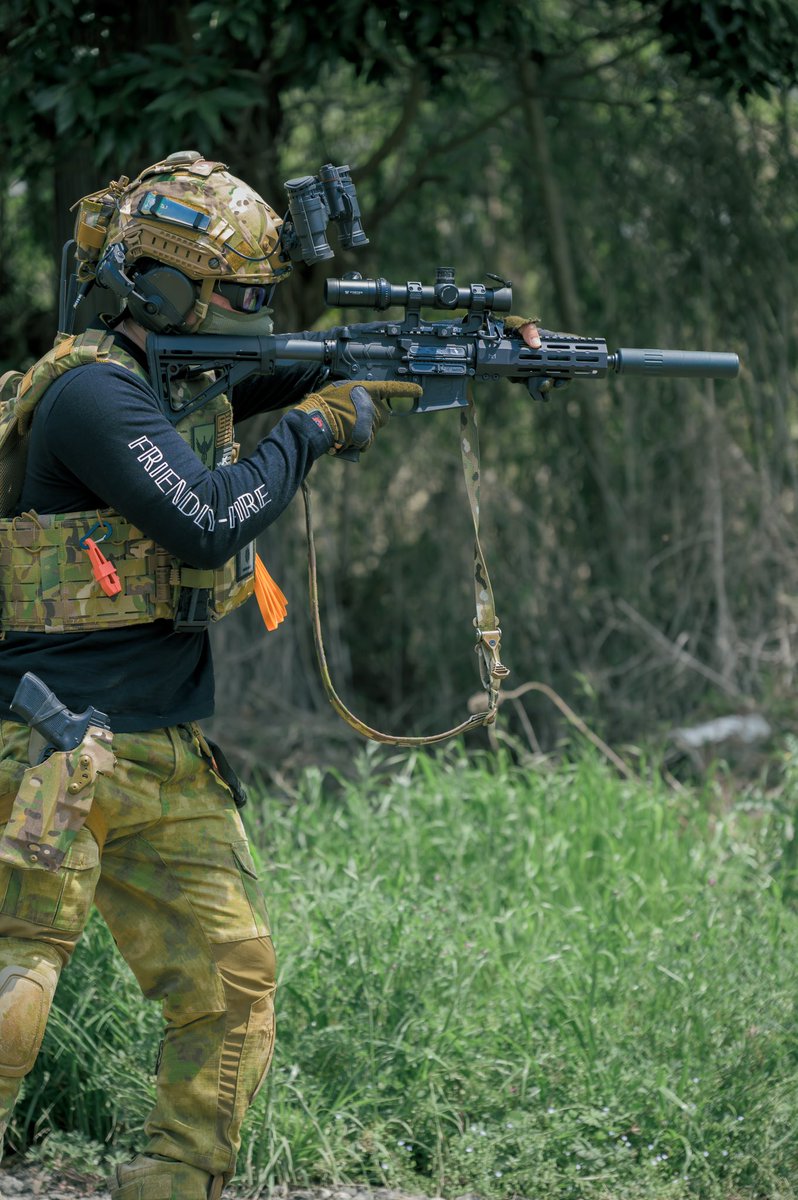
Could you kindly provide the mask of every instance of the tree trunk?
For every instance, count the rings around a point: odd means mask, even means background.
[[[522,106],[541,198],[547,248],[561,324],[571,332],[580,333],[583,328],[583,315],[566,220],[566,205],[550,150],[549,137],[541,94],[541,73],[537,64],[527,60],[519,65],[519,84]],[[604,527],[609,533],[606,550],[615,560],[616,577],[620,577],[623,570],[624,522],[618,499],[612,494],[610,482],[611,473],[596,402],[599,398],[594,391],[584,402],[577,398],[569,404],[569,410],[576,405],[583,428],[589,467],[600,496],[605,513]],[[569,413],[569,423],[576,428],[575,414]]]

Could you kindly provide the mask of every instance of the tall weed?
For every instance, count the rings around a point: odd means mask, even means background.
[[[728,1200],[731,1196],[794,1200],[798,1161],[795,1138],[798,917],[786,900],[781,838],[790,830],[791,773],[776,804],[749,794],[733,808],[717,803],[716,792],[675,794],[657,780],[622,783],[592,758],[528,771],[503,757],[476,759],[456,750],[434,756],[363,752],[354,781],[310,770],[290,804],[261,793],[245,811],[269,900],[280,967],[277,1050],[273,1070],[247,1121],[239,1171],[251,1195],[281,1181],[363,1181],[454,1196],[466,1192],[556,1200]],[[71,1086],[68,1105],[50,1105],[33,1130],[65,1124],[89,1138],[134,1141],[151,1096],[152,1059],[159,1035],[151,1008],[136,998],[100,924],[93,924],[59,992],[58,1007],[17,1123],[30,1123],[56,1073]]]

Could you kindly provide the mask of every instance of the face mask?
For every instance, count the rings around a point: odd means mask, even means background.
[[[205,318],[190,331],[194,333],[243,336],[245,337],[270,335],[273,329],[273,323],[271,317],[272,309],[264,307],[256,313],[243,313],[222,308],[217,305],[210,304]]]

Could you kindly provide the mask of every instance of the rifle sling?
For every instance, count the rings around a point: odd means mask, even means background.
[[[482,682],[488,697],[488,709],[477,713],[445,732],[422,736],[406,736],[386,734],[370,727],[351,712],[338,695],[332,682],[326,658],[321,626],[315,546],[310,490],[306,482],[302,486],[305,507],[308,554],[310,609],[316,654],[324,689],[333,708],[352,728],[369,739],[395,746],[416,747],[439,743],[472,729],[495,723],[501,682],[510,673],[500,660],[501,632],[495,610],[494,597],[479,537],[479,497],[480,477],[478,432],[473,398],[469,389],[468,405],[461,413],[461,451],[464,474],[474,528],[474,576],[476,615],[474,620],[477,636],[475,650],[478,655]]]

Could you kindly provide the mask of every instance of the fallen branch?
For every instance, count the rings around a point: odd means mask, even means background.
[[[620,598],[617,603],[618,608],[657,645],[666,652],[669,658],[701,675],[727,694],[739,700],[747,701],[751,698],[743,693],[720,674],[704,664],[680,646],[670,640],[658,629],[649,622],[626,601]]]
[[[590,729],[587,725],[549,685],[535,681],[530,681],[512,690],[503,689],[499,698],[499,704],[518,701],[520,697],[534,690],[546,696],[560,711],[573,726],[597,748],[620,772],[627,779],[638,780],[638,776],[618,754]],[[477,712],[484,709],[484,693],[478,693],[469,700],[468,707],[470,712]],[[534,747],[537,743],[537,738],[531,743]]]

